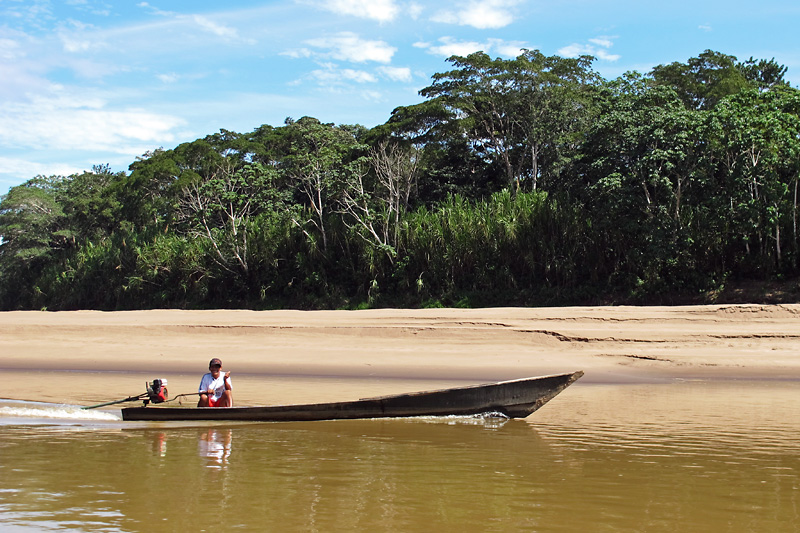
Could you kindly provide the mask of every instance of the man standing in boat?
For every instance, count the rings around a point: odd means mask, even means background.
[[[199,388],[199,398],[198,407],[233,407],[231,379],[230,381],[230,370],[223,375],[221,371],[222,365],[221,359],[213,358],[209,364],[209,368],[210,372],[205,374],[202,378]]]

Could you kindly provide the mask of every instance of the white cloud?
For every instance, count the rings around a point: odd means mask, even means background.
[[[116,153],[140,153],[155,144],[168,144],[175,140],[174,129],[185,123],[180,118],[131,107],[115,110],[106,109],[107,103],[103,98],[90,96],[80,97],[56,94],[49,96],[38,96],[26,102],[0,104],[0,145],[7,147],[61,150],[92,150]]]
[[[50,176],[51,175],[68,175],[79,172],[83,170],[72,164],[66,163],[44,163],[31,161],[21,158],[0,156],[0,168],[3,169],[2,174],[12,175],[18,179],[13,180],[16,183],[30,179],[38,175]],[[10,181],[8,187],[13,186]],[[0,195],[3,191],[0,188]]]
[[[62,44],[64,50],[71,53],[84,52],[89,50],[92,46],[92,42],[87,40],[81,40],[77,39],[67,36],[61,36]]]
[[[354,69],[340,68],[335,63],[324,63],[320,65],[321,68],[313,70],[301,79],[294,81],[289,85],[300,85],[305,80],[312,80],[321,86],[330,89],[334,89],[338,90],[352,85],[352,83],[361,84],[374,83],[378,82],[378,78],[373,74],[363,70]]]
[[[307,48],[297,48],[299,49],[285,50],[279,54],[296,59],[303,58],[308,58],[313,56],[313,51]]]
[[[104,1],[96,2],[91,2],[88,0],[66,0],[65,4],[72,6],[82,11],[90,12],[95,15],[105,16],[109,16],[111,12],[110,9],[110,5]],[[99,4],[99,6],[92,5],[94,4]]]
[[[32,2],[29,1],[25,2],[5,3],[2,15],[11,18],[24,22],[36,28],[44,29],[50,21],[54,19],[50,2]]]
[[[620,59],[621,56],[617,54],[611,54],[608,50],[613,46],[615,37],[611,36],[599,36],[588,40],[590,44],[573,43],[558,50],[559,54],[565,57],[576,57],[580,55],[591,55],[603,61],[614,62]]]
[[[362,91],[362,95],[364,99],[373,101],[374,102],[384,101],[384,95],[378,91]]]
[[[370,19],[378,21],[382,23],[394,20],[398,14],[400,10],[395,0],[323,0],[318,2],[311,2],[312,4],[329,11],[342,15],[347,15]]]
[[[151,5],[147,2],[141,2],[136,5],[142,8],[149,9],[152,14],[160,16],[167,16],[171,17],[176,15],[176,13],[162,10],[156,7]]]
[[[483,42],[473,41],[460,41],[448,36],[438,39],[438,44],[434,44],[423,42],[418,42],[413,44],[414,47],[425,49],[431,54],[445,57],[449,57],[453,55],[466,56],[472,53],[482,51],[490,55],[499,55],[503,57],[512,58],[518,56],[523,48],[529,48],[526,44],[520,41],[505,41],[501,39],[489,39]]]
[[[591,54],[596,49],[589,45],[574,43],[561,48],[558,51],[559,54],[565,57],[576,57],[580,55]]]
[[[426,49],[429,53],[446,57],[454,55],[465,56],[478,51],[485,50],[486,44],[475,41],[457,41],[451,37],[442,37],[437,41],[441,44],[436,45],[420,42],[412,45],[416,47]]]
[[[489,44],[491,45],[490,50],[494,50],[500,56],[508,58],[514,58],[520,55],[523,49],[530,49],[532,48],[522,41],[505,41],[498,39],[490,39]]]
[[[604,36],[600,36],[595,38],[589,39],[589,42],[605,48],[609,48],[613,46],[613,42],[611,37]]]
[[[177,82],[180,78],[181,76],[176,73],[172,72],[173,73],[165,74],[161,74],[156,77],[161,81],[165,83],[173,83]]]
[[[334,84],[338,84],[342,82],[351,81],[358,83],[369,83],[376,82],[377,78],[373,75],[365,71],[350,69],[340,69],[330,66],[328,68],[315,70],[311,72],[311,76],[323,84],[327,85]]]
[[[622,57],[618,54],[610,54],[603,50],[597,50],[594,56],[603,61],[616,62]]]
[[[57,34],[62,44],[64,51],[71,53],[85,52],[91,49],[102,47],[102,40],[98,38],[97,31],[93,26],[70,19],[58,29]]]
[[[355,70],[351,69],[342,69],[341,71],[343,79],[354,81],[360,83],[373,83],[378,81],[377,78],[373,75],[364,71]]]
[[[713,31],[713,29],[710,25],[706,24],[705,24],[698,26],[698,29],[708,32]]]
[[[195,15],[191,18],[200,28],[220,37],[227,40],[239,40],[239,36],[237,30],[215,22],[203,16]]]
[[[162,10],[146,2],[140,2],[136,6],[142,8],[149,10],[151,14],[168,19],[179,27],[186,28],[190,32],[199,27],[203,31],[219,37],[228,42],[241,42],[247,44],[255,44],[256,40],[241,37],[237,28],[223,24],[217,20],[213,20],[207,16],[195,14],[183,14],[171,11]],[[157,25],[157,31],[163,31],[163,26]],[[140,29],[146,30],[148,26],[140,26]]]
[[[53,86],[53,83],[47,80],[42,74],[39,64],[33,64],[16,61],[0,61],[0,103],[6,103],[24,98],[26,94],[48,89]]]
[[[110,163],[119,168],[126,168],[133,158],[156,146],[173,144],[178,136],[173,132],[185,122],[179,118],[134,108],[109,110],[105,101],[99,98],[71,99],[67,97],[52,96],[36,98],[25,103],[3,102],[0,106],[0,190],[19,184],[37,175],[67,175],[86,170],[96,163]]]
[[[8,60],[15,59],[24,55],[24,52],[18,42],[14,40],[6,38],[0,38],[0,59],[4,59]]]
[[[342,32],[337,35],[308,40],[304,43],[315,48],[328,49],[320,55],[324,57],[330,57],[341,60],[361,63],[371,61],[382,63],[389,63],[397,49],[382,41],[362,39],[352,32]]]
[[[394,81],[409,82],[412,80],[412,76],[410,68],[404,67],[399,67],[383,66],[378,68],[378,71],[386,77]]]
[[[460,5],[454,9],[440,11],[431,18],[435,22],[471,26],[480,29],[496,29],[504,27],[510,24],[514,21],[513,7],[520,3],[520,0],[472,0],[464,5]]]

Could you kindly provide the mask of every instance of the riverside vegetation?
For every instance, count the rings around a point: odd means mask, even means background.
[[[122,309],[164,307],[320,308],[377,306],[512,305],[669,302],[718,290],[736,279],[794,280],[800,272],[800,241],[798,235],[798,180],[800,176],[800,91],[785,82],[786,67],[771,60],[745,60],[709,50],[691,59],[606,81],[593,70],[593,57],[563,58],[526,50],[514,60],[493,59],[484,53],[450,57],[450,70],[434,75],[421,103],[395,109],[386,123],[373,127],[327,124],[313,118],[287,119],[282,127],[263,125],[248,133],[221,131],[171,149],[158,148],[137,158],[126,172],[113,172],[106,164],[72,176],[39,176],[9,190],[0,203],[0,309]]]

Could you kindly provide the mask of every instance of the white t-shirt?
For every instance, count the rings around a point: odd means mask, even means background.
[[[215,389],[212,397],[214,401],[218,401],[224,393],[225,389],[224,382],[224,373],[221,372],[218,378],[214,379],[212,373],[206,373],[202,378],[200,383],[198,392],[205,393],[211,388]],[[228,384],[232,387],[231,379],[228,377]]]

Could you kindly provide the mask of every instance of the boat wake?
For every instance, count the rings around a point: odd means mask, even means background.
[[[463,425],[483,426],[490,429],[495,429],[501,427],[511,419],[499,412],[486,412],[473,415],[457,415],[435,416],[427,416],[404,418],[398,418],[395,420],[404,420],[412,422],[420,422],[432,424]]]
[[[82,410],[80,406],[59,404],[11,401],[0,401],[0,424],[6,423],[24,421],[30,423],[37,421],[54,421],[58,420],[71,421],[120,421],[119,415],[105,411],[98,411]]]

